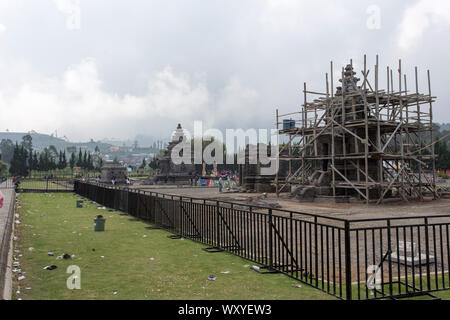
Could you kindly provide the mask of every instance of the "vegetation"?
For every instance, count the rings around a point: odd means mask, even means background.
[[[76,200],[81,198],[72,194],[20,194],[19,199],[21,207],[18,212],[21,222],[17,227],[16,235],[19,240],[15,244],[15,250],[20,250],[20,267],[25,273],[25,279],[20,281],[14,280],[14,286],[15,298],[28,299],[182,299],[190,300],[228,299],[292,299],[334,299],[330,296],[281,274],[262,275],[250,270],[248,261],[226,253],[210,255],[202,250],[204,246],[193,241],[168,239],[169,233],[161,230],[146,230],[147,224],[137,221],[130,221],[130,217],[117,212],[97,209],[97,205],[85,200],[82,209],[76,209]],[[81,270],[81,290],[68,290],[65,284],[69,276],[66,272],[69,265],[77,265]],[[93,232],[93,220],[100,213],[107,219],[105,232]],[[56,259],[64,253],[76,256],[72,259]],[[50,265],[56,265],[57,269],[51,271],[42,269]],[[210,274],[217,277],[216,281],[207,280]],[[48,256],[48,252],[53,252],[55,256]]]
[[[0,159],[0,178],[6,176],[8,171],[8,165],[2,161]]]
[[[2,155],[9,159],[10,166],[9,173],[14,176],[29,176],[33,172],[52,172],[57,170],[62,171],[69,167],[72,171],[75,166],[88,172],[99,171],[103,163],[97,146],[95,154],[88,153],[87,151],[82,152],[81,148],[79,149],[78,158],[73,151],[68,162],[66,151],[59,151],[52,145],[40,152],[33,151],[32,137],[29,135],[24,136],[20,145],[17,143],[13,146],[11,155],[11,142],[3,140],[0,145],[2,151]]]

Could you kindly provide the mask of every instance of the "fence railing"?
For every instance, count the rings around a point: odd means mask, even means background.
[[[39,178],[3,178],[0,182],[0,188],[11,189],[16,189],[17,192],[74,192],[74,179],[52,178],[43,179]]]
[[[160,194],[155,192],[130,189],[75,181],[75,193],[108,207],[122,211],[183,237],[205,244],[210,252],[226,251],[260,265],[256,270],[263,273],[279,272],[341,299],[367,299],[400,298],[427,294],[437,291],[450,289],[449,267],[450,263],[449,230],[450,216],[349,220],[326,216],[229,202]]]

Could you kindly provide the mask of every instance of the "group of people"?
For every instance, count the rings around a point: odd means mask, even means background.
[[[117,178],[114,176],[113,176],[111,181],[112,185],[116,185],[118,182]],[[124,182],[127,185],[131,185],[131,182],[129,178],[127,177],[125,177]]]

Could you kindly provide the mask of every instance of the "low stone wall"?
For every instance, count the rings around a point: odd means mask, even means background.
[[[3,208],[0,208],[0,299],[10,299],[11,293],[11,274],[10,253],[11,249],[14,217],[15,193],[14,189],[2,189],[5,199]]]

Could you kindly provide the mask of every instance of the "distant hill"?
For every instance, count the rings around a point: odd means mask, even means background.
[[[441,124],[440,126],[440,130],[442,131],[446,130],[444,131],[450,131],[450,123],[448,124]]]
[[[97,145],[99,147],[101,152],[108,152],[112,145],[107,143],[99,142],[92,141],[84,143],[78,143],[70,142],[60,138],[55,137],[50,135],[33,132],[29,133],[5,132],[0,132],[0,141],[4,139],[9,139],[15,144],[16,142],[21,143],[23,136],[30,134],[32,138],[33,149],[37,151],[41,151],[45,148],[51,145],[55,146],[57,150],[67,150],[67,148],[74,147],[78,149],[80,148],[92,151],[94,151]]]

